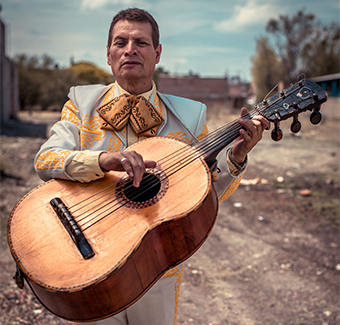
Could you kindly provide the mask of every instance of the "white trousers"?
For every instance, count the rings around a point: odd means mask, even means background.
[[[111,317],[98,321],[82,323],[80,324],[105,325],[177,325],[177,320],[178,302],[179,298],[180,286],[182,275],[182,265],[180,265],[170,270],[161,278],[157,282],[148,292],[132,305],[123,311]]]

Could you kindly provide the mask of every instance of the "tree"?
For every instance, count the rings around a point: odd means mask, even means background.
[[[19,98],[21,110],[29,106],[39,105],[45,111],[50,105],[62,105],[67,99],[67,94],[70,87],[77,82],[72,73],[66,69],[61,70],[57,69],[57,66],[52,58],[44,54],[41,58],[35,56],[31,57],[27,57],[24,53],[15,58],[18,66],[19,82]]]
[[[75,76],[79,84],[108,84],[113,83],[114,79],[112,74],[104,70],[99,68],[93,64],[88,62],[80,62],[73,64],[70,68],[70,69]]]
[[[276,50],[278,56],[282,62],[286,75],[286,81],[296,80],[296,79],[301,72],[303,66],[301,53],[302,53],[304,47],[310,42],[310,38],[314,31],[315,27],[315,16],[312,14],[305,14],[303,10],[299,10],[296,15],[291,18],[288,16],[281,15],[278,20],[274,19],[269,20],[266,27],[266,31],[273,34],[276,40]]]
[[[37,81],[34,75],[34,69],[37,69],[38,61],[36,57],[28,58],[26,55],[22,54],[16,57],[15,60],[17,62],[19,79],[19,102],[22,109],[29,105],[34,105],[38,101],[39,95],[39,89]]]
[[[340,29],[339,24],[333,23],[329,26],[322,27],[315,29],[313,34],[309,43],[302,49],[301,54],[302,59],[303,63],[303,69],[307,71],[310,77],[323,75],[335,73],[340,71],[339,48]]]
[[[113,76],[109,73],[97,67],[93,64],[85,62],[74,64],[69,68],[65,69],[59,69],[53,58],[47,55],[27,57],[24,53],[15,58],[18,66],[19,78],[19,97],[21,110],[26,108],[24,107],[38,105],[44,110],[51,106],[57,106],[61,107],[67,100],[67,95],[70,87],[74,85],[83,84],[92,84],[97,83],[108,84],[114,81]]]
[[[339,34],[340,32],[339,23],[333,23],[328,26],[322,26],[320,22],[316,20],[314,14],[307,13],[302,9],[290,18],[288,15],[282,15],[277,19],[270,19],[267,24],[266,29],[268,33],[268,37],[258,40],[257,54],[253,60],[252,72],[259,97],[271,90],[279,81],[274,75],[279,77],[286,84],[294,82],[301,76],[308,78],[339,72]],[[275,45],[271,47],[270,40],[274,40]]]
[[[268,45],[266,37],[257,41],[257,54],[252,60],[252,68],[251,70],[256,92],[257,102],[261,101],[273,87],[275,85],[279,83],[282,79],[283,74],[282,67],[282,63],[271,48]]]

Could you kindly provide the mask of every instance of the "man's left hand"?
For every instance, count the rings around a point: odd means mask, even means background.
[[[238,164],[242,164],[246,159],[247,155],[258,142],[262,139],[262,135],[264,130],[269,128],[270,122],[261,115],[258,115],[251,119],[239,119],[237,122],[247,130],[241,129],[240,131],[240,135],[235,141],[234,145],[232,149],[232,157]],[[241,110],[241,117],[248,113],[247,109],[243,107]]]

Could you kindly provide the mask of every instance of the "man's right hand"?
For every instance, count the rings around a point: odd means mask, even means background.
[[[99,159],[99,166],[105,171],[111,171],[109,170],[118,171],[123,171],[125,170],[130,178],[133,179],[133,185],[138,188],[145,172],[147,168],[152,168],[156,166],[156,161],[146,160],[144,161],[142,156],[135,151],[131,150],[132,151],[116,152],[104,152],[100,154]]]

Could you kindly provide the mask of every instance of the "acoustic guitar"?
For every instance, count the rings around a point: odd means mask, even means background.
[[[17,265],[17,282],[22,287],[24,278],[40,302],[55,315],[71,321],[88,321],[102,319],[116,314],[135,302],[168,270],[190,257],[204,242],[213,228],[218,210],[218,200],[213,187],[209,167],[215,160],[217,153],[238,137],[241,126],[235,121],[209,134],[202,139],[189,145],[171,138],[155,137],[137,143],[127,149],[139,152],[144,158],[157,161],[156,167],[147,171],[139,188],[134,188],[125,173],[111,171],[102,179],[87,184],[62,180],[51,180],[33,189],[18,202],[11,213],[8,224],[8,241],[10,250]],[[312,111],[311,122],[315,124],[321,121],[320,105],[327,100],[325,92],[310,80],[302,80],[259,104],[242,119],[250,119],[259,114],[275,124],[272,135],[274,140],[280,140],[282,135],[279,129],[279,122],[293,116],[292,132],[297,132],[301,127],[296,115],[307,110]]]

